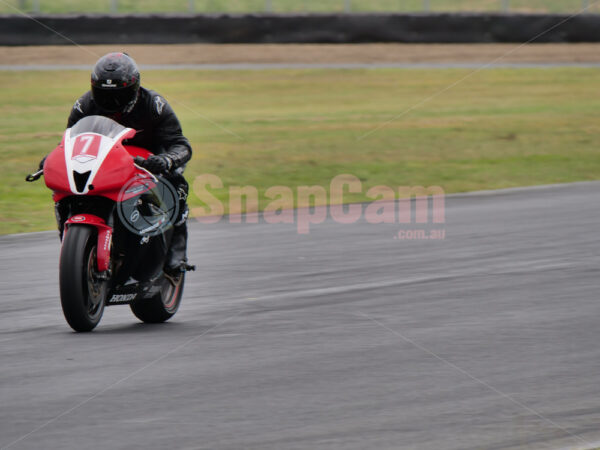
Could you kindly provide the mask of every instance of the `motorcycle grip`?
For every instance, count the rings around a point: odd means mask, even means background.
[[[28,174],[25,179],[25,181],[30,182],[32,182],[38,180],[43,174],[43,170],[38,170],[38,171],[32,174]]]

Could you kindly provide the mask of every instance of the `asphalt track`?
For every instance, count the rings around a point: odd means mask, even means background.
[[[144,71],[151,70],[204,70],[208,71],[239,70],[324,69],[420,69],[424,70],[435,69],[541,69],[564,68],[600,68],[600,63],[583,62],[579,63],[560,62],[534,63],[496,63],[495,62],[451,62],[401,63],[298,63],[228,63],[206,64],[141,64],[140,69]],[[50,71],[77,70],[90,71],[90,65],[76,64],[18,64],[14,65],[0,65],[0,71]]]
[[[171,322],[154,326],[139,324],[126,307],[110,307],[94,333],[74,334],[67,326],[60,311],[57,282],[58,240],[53,232],[0,237],[0,449],[16,449],[542,449],[589,448],[600,440],[600,304],[598,292],[600,267],[600,182],[447,197],[446,216],[444,240],[394,240],[398,230],[424,228],[419,224],[338,224],[330,219],[300,236],[294,225],[238,224],[191,225],[190,252],[199,270],[189,275],[183,306]]]

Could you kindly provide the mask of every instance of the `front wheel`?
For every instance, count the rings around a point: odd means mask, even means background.
[[[69,324],[75,331],[82,332],[90,331],[96,327],[102,316],[105,305],[106,289],[107,282],[98,278],[97,265],[97,240],[95,228],[82,225],[71,225],[66,233],[62,244],[59,273],[61,304],[65,318]]]
[[[162,284],[160,292],[150,299],[141,299],[130,304],[130,308],[136,317],[146,323],[161,323],[166,321],[174,315],[179,307],[182,297],[185,278],[185,273],[182,273],[176,280],[165,276],[161,281]]]

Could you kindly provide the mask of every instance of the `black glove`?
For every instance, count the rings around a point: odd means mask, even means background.
[[[135,157],[135,163],[153,173],[156,174],[164,173],[170,171],[173,165],[173,161],[168,156],[164,155],[151,155],[145,160],[140,157]]]
[[[46,158],[47,160],[47,155],[40,161],[39,165],[38,170],[43,170],[43,168]]]

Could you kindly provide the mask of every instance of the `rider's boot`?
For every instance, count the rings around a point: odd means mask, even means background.
[[[178,225],[174,226],[174,230],[171,241],[171,244],[166,257],[165,263],[164,272],[173,277],[176,277],[189,270],[195,270],[195,266],[191,266],[187,262],[186,250],[187,246],[187,225],[185,221]]]

